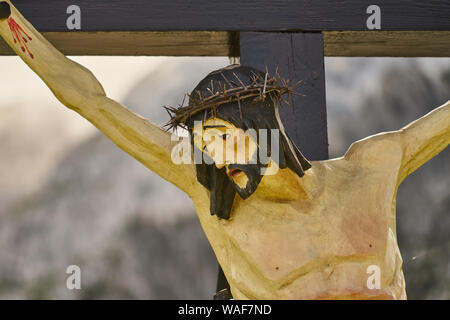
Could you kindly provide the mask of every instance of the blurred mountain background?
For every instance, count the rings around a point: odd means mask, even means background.
[[[86,121],[57,102],[42,82],[13,57],[0,57],[0,69],[4,75],[0,80],[0,89],[5,99],[0,100],[0,299],[211,299],[215,289],[217,267],[213,253],[203,233],[190,200],[187,196],[120,150]],[[450,59],[348,58],[327,58],[325,64],[330,152],[330,158],[343,155],[352,142],[378,132],[398,129],[450,99]],[[403,258],[408,297],[414,299],[450,299],[450,150],[447,149],[406,179],[400,187],[397,198],[397,217],[398,239]],[[94,71],[110,96],[155,123],[163,125],[169,118],[161,106],[178,104],[208,72],[230,64],[227,58],[156,58],[70,57]],[[82,274],[82,290],[67,290],[66,285],[66,267],[74,264],[80,266]],[[37,86],[41,91],[33,92]]]

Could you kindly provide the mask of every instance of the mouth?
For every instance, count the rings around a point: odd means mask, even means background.
[[[242,170],[234,168],[234,169],[229,170],[227,174],[231,177],[234,178],[240,175],[242,171]]]

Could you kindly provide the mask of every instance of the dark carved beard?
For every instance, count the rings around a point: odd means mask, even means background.
[[[227,176],[225,167],[218,169],[215,164],[203,164],[196,164],[197,176],[198,181],[210,191],[210,213],[216,215],[222,219],[229,219],[236,193],[243,199],[247,198],[253,193],[254,193],[262,178],[261,172],[261,168],[265,167],[268,165],[254,164],[232,164],[228,165],[229,170],[233,169],[239,169],[247,176],[248,180],[247,185],[243,188],[239,187],[228,174]],[[209,157],[207,163],[212,163],[213,161],[208,155],[204,154],[204,158]]]
[[[236,184],[231,177],[227,177],[229,178],[234,189],[240,196],[243,199],[247,199],[250,195],[254,193],[260,182],[262,178],[261,169],[263,166],[260,164],[231,164],[227,166],[229,170],[236,169],[240,170],[247,176],[248,180],[246,186],[243,188]]]

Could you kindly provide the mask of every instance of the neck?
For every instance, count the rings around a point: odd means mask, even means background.
[[[306,171],[303,177],[299,177],[298,175],[288,168],[283,169],[278,168],[275,174],[269,175],[264,175],[255,193],[260,197],[275,200],[282,200],[286,201],[304,199],[308,199],[312,197],[311,191],[314,189],[315,179],[315,167],[314,166]],[[269,165],[272,167],[277,165],[273,161]]]

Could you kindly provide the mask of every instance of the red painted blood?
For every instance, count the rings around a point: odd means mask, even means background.
[[[14,43],[19,43],[23,52],[28,52],[28,53],[32,59],[34,58],[33,54],[30,51],[27,46],[28,40],[31,41],[32,39],[20,26],[11,16],[7,21],[13,37]]]

